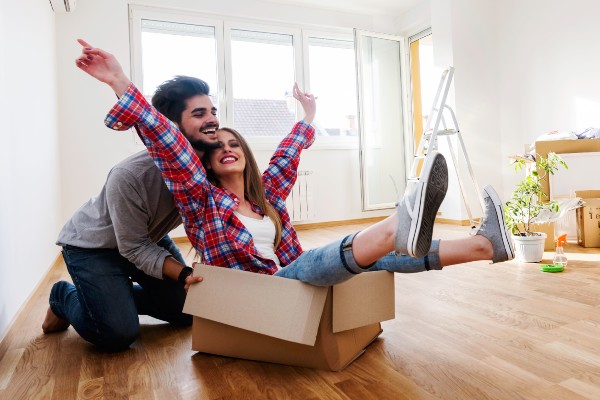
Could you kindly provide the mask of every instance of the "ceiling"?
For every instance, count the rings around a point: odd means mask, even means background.
[[[269,2],[281,4],[306,6],[330,10],[365,14],[368,15],[379,15],[398,16],[406,12],[424,0],[265,0]]]

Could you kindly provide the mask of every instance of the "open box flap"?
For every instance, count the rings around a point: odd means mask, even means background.
[[[314,345],[327,293],[328,288],[309,285],[296,280],[218,267],[196,264],[193,275],[205,277],[203,281],[190,287],[183,310],[185,313],[258,333],[301,344]]]
[[[333,319],[332,326],[335,333],[395,318],[395,305],[394,274],[386,271],[375,271],[361,274],[343,283],[333,286]]]

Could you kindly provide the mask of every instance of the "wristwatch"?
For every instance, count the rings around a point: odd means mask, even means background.
[[[185,285],[186,281],[186,278],[192,274],[193,272],[193,268],[186,266],[181,270],[181,271],[178,277],[177,281],[183,285]]]

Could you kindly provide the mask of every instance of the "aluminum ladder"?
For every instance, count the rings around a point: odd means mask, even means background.
[[[452,137],[456,136],[458,142],[466,163],[467,168],[481,206],[482,210],[485,210],[484,202],[471,165],[457,120],[453,109],[446,104],[447,97],[449,92],[453,77],[454,71],[454,67],[450,67],[443,71],[430,113],[429,113],[423,133],[414,157],[408,178],[407,187],[419,181],[420,177],[419,166],[426,158],[430,150],[438,150],[438,136],[446,137],[451,157],[456,173],[464,205],[472,228],[477,227],[477,222],[473,217],[461,175],[457,158],[452,141]],[[447,125],[444,114],[449,115],[453,125]]]

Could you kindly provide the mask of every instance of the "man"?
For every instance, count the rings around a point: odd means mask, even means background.
[[[139,335],[139,315],[149,315],[177,326],[191,325],[192,317],[182,313],[187,287],[203,278],[191,276],[192,269],[187,267],[179,251],[167,234],[181,223],[181,219],[159,170],[145,150],[122,161],[111,170],[100,194],[83,205],[64,226],[56,242],[63,247],[62,254],[74,284],[63,281],[55,283],[51,291],[48,311],[42,326],[44,333],[63,331],[70,325],[86,340],[106,351],[125,350]],[[218,146],[215,132],[219,125],[216,115],[216,109],[208,96],[209,88],[205,82],[195,78],[179,76],[160,85],[152,99],[153,105],[177,125],[201,158],[204,151]]]

